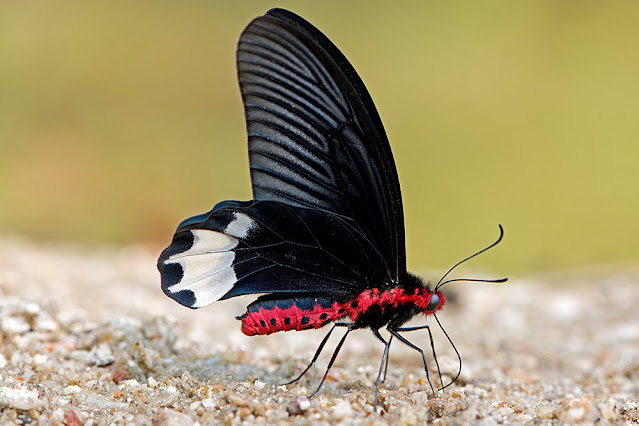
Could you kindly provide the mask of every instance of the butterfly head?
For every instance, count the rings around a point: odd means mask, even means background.
[[[426,284],[418,277],[409,273],[406,280],[409,285],[401,292],[407,300],[415,306],[418,312],[428,315],[438,312],[444,306],[446,299],[443,293],[437,290],[431,290],[430,283]],[[413,290],[409,290],[412,286]]]
[[[414,297],[414,303],[419,309],[422,313],[426,315],[430,315],[435,313],[442,309],[446,301],[446,299],[443,293],[439,291],[434,292],[427,287],[423,287],[417,291]]]
[[[428,302],[423,309],[424,314],[430,314],[435,312],[441,309],[445,302],[445,296],[440,292],[432,293],[429,295]]]

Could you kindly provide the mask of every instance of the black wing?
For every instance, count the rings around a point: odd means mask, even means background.
[[[329,40],[305,20],[287,11],[275,9],[252,22],[241,36],[237,55],[239,79],[247,118],[250,161],[254,200],[247,202],[228,201],[218,204],[211,212],[188,219],[179,225],[172,243],[161,255],[158,262],[164,292],[182,304],[195,308],[238,295],[260,293],[325,293],[335,300],[349,298],[367,288],[389,285],[405,272],[405,251],[402,204],[397,175],[390,148],[378,114],[367,91],[351,65]]]
[[[316,28],[299,16],[282,9],[275,9],[252,21],[241,36],[237,53],[238,74],[245,108],[249,141],[249,153],[254,200],[276,201],[295,206],[323,209],[353,219],[359,229],[382,254],[391,279],[397,280],[405,269],[405,244],[402,202],[397,174],[391,150],[381,121],[370,96],[355,70],[340,51]]]
[[[157,265],[162,275],[162,286],[164,293],[187,307],[198,308],[220,300],[245,294],[262,293],[309,293],[330,295],[332,300],[345,301],[361,291],[366,285],[383,279],[386,273],[380,253],[352,225],[351,221],[324,210],[303,208],[272,201],[225,201],[215,206],[211,212],[190,218],[180,224],[171,245],[161,254]]]

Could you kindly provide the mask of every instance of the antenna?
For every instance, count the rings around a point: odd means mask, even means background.
[[[500,234],[498,238],[495,242],[476,253],[460,261],[449,269],[441,278],[435,288],[435,292],[442,286],[448,283],[458,281],[480,282],[499,283],[507,282],[507,278],[495,280],[468,279],[455,279],[443,281],[445,277],[449,275],[454,269],[463,263],[473,258],[497,245],[503,238],[504,233],[503,228],[500,224],[499,226]]]

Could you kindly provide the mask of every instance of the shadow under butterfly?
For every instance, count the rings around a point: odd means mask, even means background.
[[[238,77],[246,115],[253,201],[221,201],[210,212],[184,220],[178,227],[171,244],[160,255],[158,263],[164,293],[189,308],[198,308],[239,295],[260,294],[239,318],[245,335],[264,335],[280,331],[315,329],[334,322],[307,368],[289,384],[299,380],[315,362],[336,326],[346,329],[331,358],[323,378],[311,397],[319,391],[349,332],[368,327],[385,346],[375,388],[374,406],[376,412],[380,382],[385,376],[391,342],[394,337],[421,354],[430,387],[434,394],[424,351],[401,334],[426,328],[442,389],[455,382],[461,371],[461,357],[456,377],[444,386],[429,326],[401,327],[417,314],[432,315],[452,345],[435,314],[446,302],[440,287],[454,281],[503,282],[507,280],[443,279],[458,265],[496,245],[503,237],[503,228],[496,242],[452,267],[432,290],[406,269],[404,222],[400,187],[391,149],[379,116],[367,90],[351,64],[327,37],[304,19],[286,10],[274,9],[252,21],[240,36],[237,54]],[[378,330],[385,326],[391,336],[386,341]]]

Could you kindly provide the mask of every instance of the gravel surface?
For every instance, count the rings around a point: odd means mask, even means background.
[[[511,280],[507,285],[451,284],[447,290],[455,292],[452,302],[439,317],[463,358],[463,371],[456,384],[432,397],[418,353],[396,343],[392,348],[388,376],[380,391],[381,415],[372,412],[374,382],[383,347],[367,330],[351,333],[321,392],[309,401],[307,397],[317,385],[330,356],[330,348],[299,384],[280,386],[308,363],[326,330],[282,333],[266,337],[245,337],[234,317],[244,312],[248,298],[225,301],[195,312],[182,307],[162,295],[155,265],[156,252],[144,248],[98,249],[66,244],[36,244],[18,237],[0,238],[0,424],[152,424],[167,425],[216,424],[421,424],[427,421],[439,424],[508,423],[539,424],[621,424],[639,421],[639,274],[598,269]],[[454,353],[433,322],[439,363],[446,379],[457,371]],[[411,340],[428,349],[427,335],[416,331]],[[335,347],[341,334],[336,332],[327,347]]]

